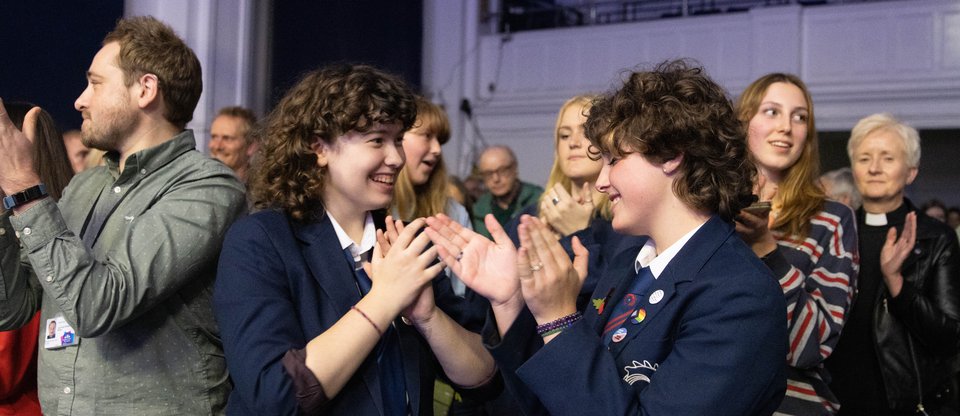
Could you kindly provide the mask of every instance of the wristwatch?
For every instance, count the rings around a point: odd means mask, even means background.
[[[45,185],[41,183],[37,185],[9,196],[3,197],[3,205],[5,209],[10,210],[16,207],[47,196],[48,194]]]

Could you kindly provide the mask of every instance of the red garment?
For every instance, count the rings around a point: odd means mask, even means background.
[[[42,415],[37,394],[37,358],[40,316],[39,311],[28,324],[17,330],[5,331],[0,332],[0,416],[14,415],[21,416]]]

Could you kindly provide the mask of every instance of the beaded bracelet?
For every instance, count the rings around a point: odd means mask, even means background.
[[[357,312],[358,313],[370,323],[378,333],[378,334],[383,335],[383,331],[381,331],[378,325],[366,314],[361,310],[355,306],[351,306],[351,310],[353,310]]]
[[[537,333],[542,337],[544,337],[558,333],[571,326],[582,318],[582,315],[579,311],[574,313],[546,323],[541,325],[538,325],[536,329]]]

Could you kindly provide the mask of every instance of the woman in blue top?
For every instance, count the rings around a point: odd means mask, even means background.
[[[785,301],[768,270],[734,232],[733,216],[752,199],[751,184],[756,169],[749,161],[741,127],[725,92],[699,69],[681,61],[663,63],[654,70],[631,73],[621,88],[594,101],[586,125],[586,135],[600,152],[604,163],[596,187],[610,197],[614,230],[631,235],[649,237],[643,245],[613,258],[601,274],[589,306],[581,315],[575,301],[587,273],[588,251],[574,237],[572,262],[541,221],[528,215],[521,220],[519,252],[492,217],[485,218],[495,243],[440,217],[428,219],[428,234],[439,247],[441,258],[474,290],[490,300],[493,316],[484,331],[484,340],[494,356],[505,381],[513,391],[528,389],[535,400],[524,401],[526,414],[771,415],[781,400],[785,391],[784,360],[786,352]]]
[[[481,347],[479,336],[464,329],[445,312],[456,300],[444,274],[435,279],[442,267],[425,234],[417,234],[424,220],[416,220],[398,233],[393,228],[388,242],[377,228],[385,223],[382,210],[391,204],[395,181],[404,163],[401,139],[417,117],[414,97],[401,80],[371,67],[342,65],[311,72],[288,92],[266,121],[261,138],[261,157],[253,176],[252,200],[262,210],[235,223],[226,236],[213,297],[229,369],[235,385],[226,412],[236,415],[297,414],[370,415],[432,414],[433,384],[438,368],[456,385],[470,387],[489,385],[495,372],[491,356]]]

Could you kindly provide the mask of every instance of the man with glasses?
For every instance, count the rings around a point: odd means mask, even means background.
[[[477,200],[472,209],[474,230],[490,239],[489,231],[485,227],[483,218],[491,212],[500,224],[505,224],[526,206],[535,203],[544,190],[539,186],[519,181],[517,161],[513,152],[508,146],[498,145],[486,148],[480,155],[477,165],[487,191]]]

